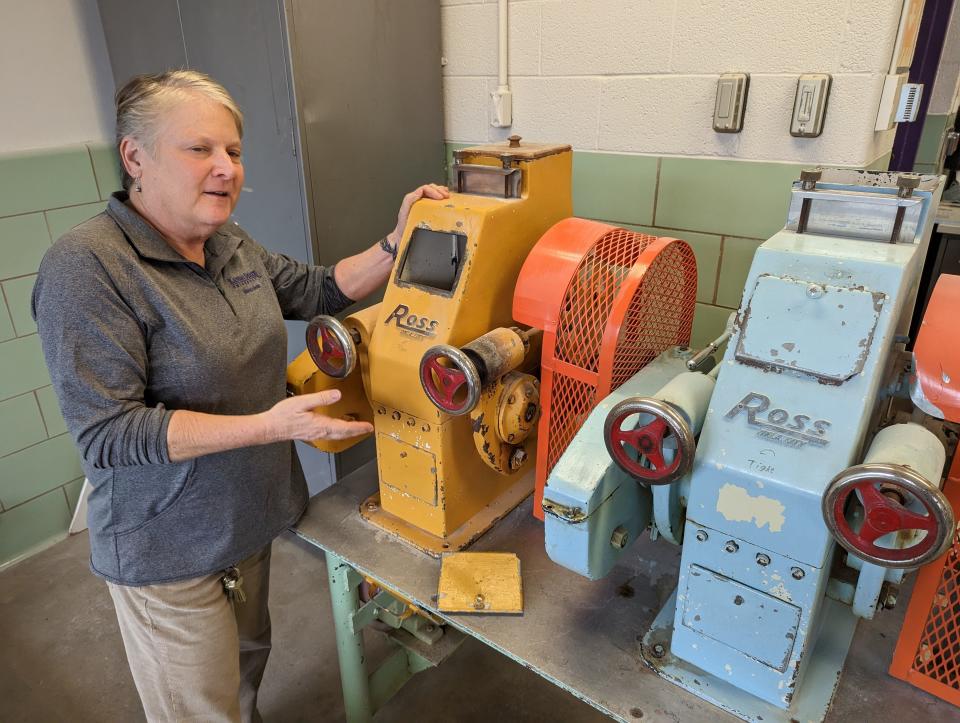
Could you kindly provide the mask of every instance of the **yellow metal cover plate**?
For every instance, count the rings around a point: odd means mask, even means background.
[[[508,142],[488,144],[467,147],[454,152],[455,158],[459,160],[469,156],[480,156],[496,158],[510,157],[525,161],[534,160],[561,153],[571,151],[572,147],[568,144],[558,144],[530,143],[524,142],[519,146],[510,146]]]
[[[523,600],[519,558],[514,553],[478,553],[462,552],[445,555],[442,559],[438,595],[438,609],[445,612],[480,613],[507,613],[518,614],[523,612]]]

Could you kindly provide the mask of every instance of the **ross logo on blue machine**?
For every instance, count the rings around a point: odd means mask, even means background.
[[[409,307],[403,304],[399,304],[385,321],[385,325],[393,322],[401,331],[415,336],[431,338],[436,336],[436,329],[439,324],[438,321],[429,319],[428,317],[411,314]]]
[[[828,433],[831,426],[830,421],[819,419],[814,420],[811,416],[803,414],[794,414],[782,408],[771,408],[771,399],[765,395],[754,392],[750,392],[739,402],[727,412],[724,418],[732,421],[742,414],[746,419],[748,425],[757,428],[757,437],[790,447],[799,448],[809,445],[824,447],[829,444]]]

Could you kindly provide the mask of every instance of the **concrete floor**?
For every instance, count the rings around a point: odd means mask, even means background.
[[[112,605],[104,583],[89,572],[87,534],[74,536],[0,573],[0,721],[86,722],[135,721],[145,719],[126,662]],[[271,588],[274,647],[261,690],[260,709],[266,722],[335,721],[344,719],[324,560],[291,535],[284,535],[274,545]],[[375,717],[382,722],[515,721],[563,721],[567,723],[599,723],[610,719],[528,670],[474,640],[468,640],[441,667],[416,675]],[[368,632],[368,657],[374,661],[387,649],[380,633]]]

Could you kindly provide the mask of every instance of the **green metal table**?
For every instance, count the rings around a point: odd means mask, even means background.
[[[519,616],[440,614],[435,605],[441,563],[364,521],[358,511],[360,503],[377,489],[376,463],[372,461],[315,497],[293,532],[326,555],[346,715],[350,723],[367,721],[413,674],[442,663],[468,634],[495,649],[615,719],[629,721],[736,721],[735,717],[658,677],[643,664],[638,645],[676,583],[680,549],[664,541],[641,540],[633,545],[631,554],[603,580],[591,582],[551,562],[544,551],[542,523],[532,517],[529,498],[472,546],[471,551],[515,552],[521,560],[525,612]],[[860,623],[828,719],[833,721],[859,720],[868,715],[872,721],[960,720],[959,710],[886,674],[902,620],[905,601],[897,610],[880,613],[875,620]],[[363,605],[357,591],[364,577],[369,577],[446,623],[443,635],[431,646],[420,638],[438,635],[435,630],[412,630],[391,615],[400,609],[385,592]],[[374,672],[365,670],[362,628],[378,617],[390,624],[395,650]]]

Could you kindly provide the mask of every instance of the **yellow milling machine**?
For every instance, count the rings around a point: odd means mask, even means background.
[[[414,204],[382,302],[348,316],[342,323],[329,315],[315,318],[307,331],[307,348],[287,369],[288,388],[296,395],[337,387],[343,393],[340,401],[317,412],[373,422],[380,490],[361,505],[360,512],[370,522],[433,555],[464,548],[533,491],[537,424],[540,410],[537,371],[540,358],[540,332],[517,329],[511,313],[515,285],[522,263],[541,236],[554,224],[572,214],[571,187],[572,150],[568,145],[530,145],[513,136],[508,142],[467,148],[455,152],[454,187],[449,200],[422,200]],[[316,441],[312,445],[326,452],[340,452],[364,438],[341,441]]]

